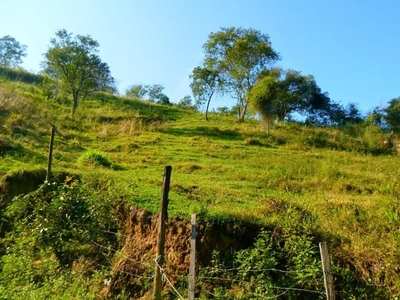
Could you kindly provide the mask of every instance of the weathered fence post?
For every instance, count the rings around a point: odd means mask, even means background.
[[[335,295],[334,282],[330,267],[330,262],[327,244],[326,242],[323,242],[319,243],[321,258],[323,270],[324,277],[324,281],[326,293],[326,299],[329,300],[335,300]]]
[[[49,146],[48,155],[47,173],[46,176],[46,182],[49,182],[50,180],[51,175],[52,157],[53,152],[54,136],[56,132],[58,135],[62,136],[62,135],[53,124],[49,124],[51,125],[51,133]]]
[[[188,299],[190,300],[194,300],[195,298],[195,267],[196,247],[196,214],[192,214],[191,217],[191,241],[190,262],[189,270],[188,291]]]
[[[159,222],[158,227],[157,250],[156,262],[155,267],[155,275],[153,289],[153,300],[161,300],[162,282],[162,272],[161,267],[164,262],[164,255],[165,237],[167,216],[168,200],[168,196],[170,185],[170,180],[172,168],[171,166],[166,166],[164,172],[163,186],[162,191],[160,209]]]

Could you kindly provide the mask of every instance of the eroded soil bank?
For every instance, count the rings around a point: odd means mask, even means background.
[[[28,171],[22,170],[19,172],[10,176],[5,177],[1,183],[0,181],[0,208],[3,207],[17,195],[26,194],[35,190],[42,184],[44,183],[46,175],[46,171],[44,170]]]
[[[154,271],[157,241],[158,216],[133,206],[124,206],[120,212],[120,228],[119,233],[123,240],[123,244],[118,258],[113,265],[109,283],[102,293],[105,298],[110,298],[123,290],[139,297],[143,292],[143,280],[151,281],[150,277]],[[218,251],[222,258],[229,259],[234,251],[250,247],[260,230],[255,225],[229,221],[220,222],[216,221],[210,223],[199,220],[197,225],[196,266],[209,266],[213,251]],[[169,219],[166,226],[165,263],[165,268],[168,278],[175,283],[179,276],[188,274],[190,258],[190,251],[191,227],[190,220],[176,219]]]

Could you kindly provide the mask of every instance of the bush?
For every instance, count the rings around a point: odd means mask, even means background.
[[[0,261],[0,280],[2,284],[0,288],[0,299],[4,299],[11,295],[9,291],[13,291],[13,300],[16,295],[20,295],[20,299],[34,299],[35,295],[41,299],[93,299],[98,286],[94,288],[90,286],[88,275],[92,276],[110,266],[112,257],[114,253],[107,250],[116,247],[117,241],[115,220],[118,208],[116,202],[93,190],[87,190],[83,184],[72,178],[67,178],[65,183],[47,183],[43,185],[36,191],[25,196],[17,196],[6,209],[3,217],[8,224],[6,237],[0,241],[5,252]],[[53,290],[55,285],[63,286],[61,290]],[[66,298],[62,295],[71,295]]]
[[[115,164],[111,163],[105,154],[99,151],[93,150],[89,150],[91,151],[87,151],[80,156],[78,160],[78,163],[84,166],[100,166],[113,169],[115,170],[119,170],[123,169],[119,166]]]

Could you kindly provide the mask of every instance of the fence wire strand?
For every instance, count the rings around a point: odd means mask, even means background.
[[[174,292],[181,300],[185,300],[179,293],[171,282],[168,278],[166,274],[165,269],[164,269],[160,266],[158,262],[161,257],[162,256],[158,256],[154,261],[157,267],[159,268],[162,275],[163,280],[169,284]]]
[[[92,243],[97,246],[104,249],[111,251],[120,255],[125,259],[134,263],[135,264],[139,264],[143,265],[147,267],[150,267],[153,266],[148,263],[146,263],[139,261],[134,260],[119,250],[114,250],[116,249],[106,247],[106,246],[101,245],[96,242],[92,240]]]
[[[293,287],[275,287],[271,286],[270,288],[272,289],[289,291],[291,290],[298,291],[307,292],[325,295],[325,292],[318,291],[305,289],[298,288],[294,288],[295,285],[291,286]],[[259,286],[263,286],[262,284],[246,281],[239,280],[235,279],[230,279],[218,277],[202,277],[202,279],[218,280],[223,281],[228,281],[233,282],[250,284]]]

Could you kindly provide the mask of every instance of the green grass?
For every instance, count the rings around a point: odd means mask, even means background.
[[[170,216],[189,218],[193,212],[210,219],[235,219],[257,224],[261,227],[291,228],[312,223],[312,234],[328,241],[333,254],[339,261],[351,264],[362,278],[378,288],[386,288],[394,295],[400,295],[400,281],[397,275],[400,255],[400,235],[398,230],[400,223],[400,162],[392,147],[386,148],[382,141],[391,138],[370,125],[349,126],[344,130],[324,128],[308,128],[300,124],[277,125],[267,136],[264,126],[254,119],[238,124],[233,117],[211,114],[208,122],[202,114],[154,104],[149,102],[99,94],[81,103],[73,119],[69,104],[46,99],[40,86],[2,80],[0,86],[0,174],[5,177],[22,169],[46,168],[50,128],[49,122],[55,123],[62,135],[55,138],[53,168],[54,172],[66,172],[80,176],[88,186],[99,186],[116,199],[122,197],[128,202],[156,213],[159,207],[163,168],[172,165],[172,175],[169,210]],[[53,285],[61,284],[56,280]]]

